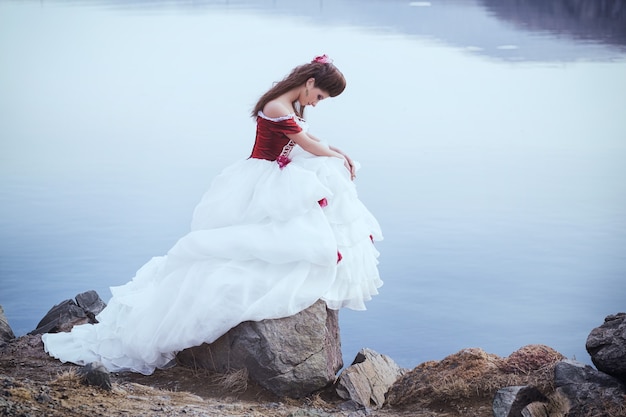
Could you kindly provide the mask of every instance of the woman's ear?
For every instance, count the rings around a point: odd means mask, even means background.
[[[315,84],[315,78],[312,77],[308,79],[305,84],[306,88],[314,88]]]

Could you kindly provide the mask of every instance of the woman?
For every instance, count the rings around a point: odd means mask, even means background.
[[[303,118],[305,106],[315,106],[322,100],[339,95],[345,89],[345,78],[324,54],[295,69],[260,98],[253,112],[257,122],[256,140],[250,157],[227,168],[215,179],[194,212],[191,231],[177,242],[167,255],[153,258],[141,268],[130,283],[111,289],[113,295],[107,306],[97,317],[98,323],[75,326],[70,333],[45,334],[42,338],[47,352],[58,359],[82,365],[99,360],[110,371],[129,370],[147,374],[171,364],[177,352],[189,347],[212,342],[242,321],[290,317],[322,298],[331,309],[348,308],[360,310],[382,284],[377,269],[378,253],[372,243],[382,237],[378,223],[358,199],[352,180],[357,167],[354,161],[337,149],[326,145],[308,132]]]

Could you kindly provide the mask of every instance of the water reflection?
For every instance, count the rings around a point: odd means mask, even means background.
[[[557,35],[564,35],[583,40],[603,43],[619,46],[623,51],[626,44],[626,3],[622,0],[481,0],[491,13],[502,20],[511,22],[519,29],[530,31],[547,31]]]
[[[446,0],[421,1],[395,0],[321,0],[304,2],[291,0],[182,0],[178,1],[158,0],[102,0],[98,2],[75,0],[68,3],[145,12],[176,10],[198,13],[221,9],[246,10],[265,13],[303,17],[315,24],[360,26],[387,32],[436,39],[441,42],[479,54],[499,59],[518,61],[569,61],[583,59],[603,60],[616,58],[626,51],[626,2],[619,0]]]

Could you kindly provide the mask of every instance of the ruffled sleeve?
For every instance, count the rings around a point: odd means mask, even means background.
[[[258,116],[257,123],[262,125],[271,132],[278,134],[296,134],[302,131],[304,129],[296,122],[295,117],[289,116],[274,119]]]

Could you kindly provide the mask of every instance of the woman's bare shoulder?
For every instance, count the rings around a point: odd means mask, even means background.
[[[276,118],[288,115],[294,113],[293,109],[288,106],[284,103],[278,100],[272,100],[265,105],[263,109],[263,114],[268,117],[272,118]]]

